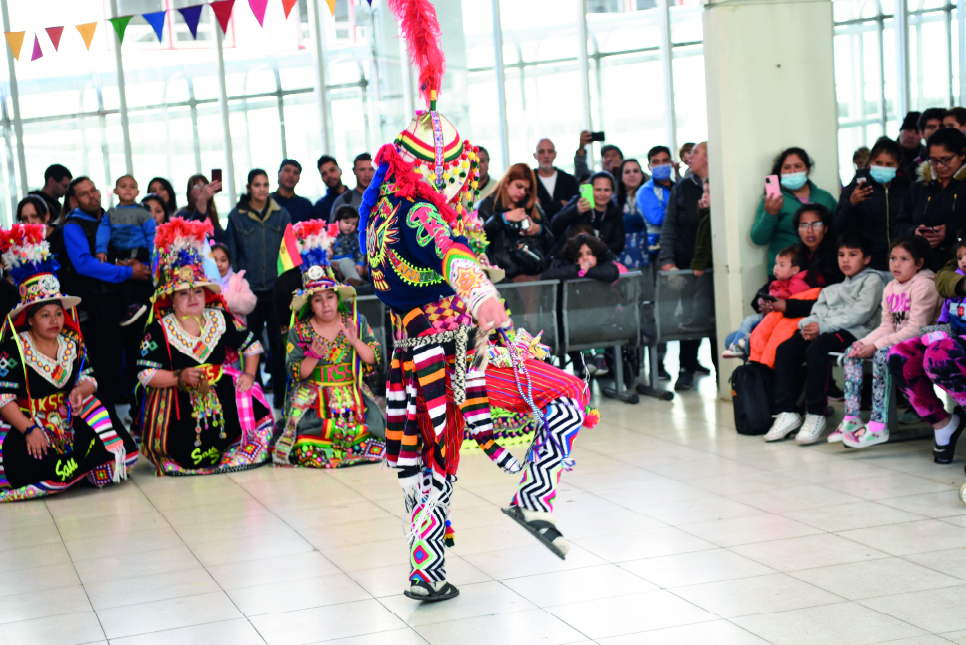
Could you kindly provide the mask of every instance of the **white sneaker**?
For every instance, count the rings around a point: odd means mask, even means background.
[[[808,414],[805,419],[801,429],[796,436],[796,442],[800,445],[807,445],[815,443],[819,441],[826,428],[826,420],[824,416]]]
[[[765,442],[772,442],[785,439],[787,435],[799,428],[802,424],[802,419],[797,413],[791,412],[784,412],[776,415],[775,420],[771,428],[763,438]]]
[[[845,435],[849,433],[854,432],[865,426],[864,422],[859,418],[855,418],[851,419],[844,419],[837,428],[837,429],[830,434],[827,440],[829,443],[842,442]]]

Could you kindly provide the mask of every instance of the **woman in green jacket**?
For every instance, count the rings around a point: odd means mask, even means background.
[[[756,218],[751,230],[752,241],[758,245],[768,245],[767,266],[770,273],[778,253],[784,248],[797,244],[801,241],[798,232],[793,227],[794,214],[803,204],[816,203],[823,205],[834,213],[837,206],[837,200],[829,193],[819,188],[808,178],[813,165],[812,161],[804,149],[793,147],[783,151],[775,161],[771,174],[780,176],[781,186],[781,193],[778,197],[763,196],[756,213]]]

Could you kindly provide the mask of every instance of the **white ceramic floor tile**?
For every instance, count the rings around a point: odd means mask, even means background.
[[[796,571],[789,573],[794,577],[851,600],[858,600],[886,595],[961,585],[963,580],[899,558],[886,558]]]
[[[712,543],[694,536],[678,528],[672,527],[665,527],[630,533],[625,533],[577,539],[573,543],[610,562],[619,562],[717,548]]]
[[[87,612],[70,614],[66,613],[37,619],[0,624],[0,642],[19,645],[78,645],[102,641],[105,637],[97,616],[92,610]]]
[[[231,563],[239,563],[285,555],[314,551],[313,546],[293,530],[287,528],[285,533],[274,533],[268,538],[261,536],[254,536],[196,544],[190,547],[192,552],[205,567]]]
[[[775,570],[725,549],[709,550],[619,563],[620,567],[663,588],[669,588],[764,575],[775,573]]]
[[[917,554],[905,555],[905,559],[930,568],[936,571],[959,578],[966,581],[966,548],[961,548]]]
[[[144,634],[236,618],[241,615],[225,593],[220,591],[211,593],[151,602],[138,605],[99,610],[97,613],[106,634],[110,640],[140,634]]]
[[[364,601],[278,614],[269,614],[252,618],[251,622],[269,645],[300,645],[395,630],[405,627],[405,623],[385,607],[375,600]]]
[[[787,514],[792,511],[859,502],[860,498],[816,484],[809,484],[800,486],[744,493],[733,495],[733,499],[768,512]]]
[[[744,616],[732,619],[734,623],[776,645],[817,645],[831,643],[838,645],[863,645],[920,635],[922,631],[911,625],[853,603],[808,608],[785,612]]]
[[[24,594],[58,588],[79,585],[80,581],[73,567],[68,564],[57,564],[27,569],[19,569],[0,573],[0,597]]]
[[[821,529],[832,532],[902,523],[925,519],[922,515],[908,513],[873,502],[854,503],[815,508],[804,510],[785,512],[784,516]]]
[[[339,574],[246,587],[227,591],[228,595],[242,613],[248,617],[270,613],[278,613],[370,599],[370,595],[360,586],[345,574]]]
[[[504,581],[505,585],[537,606],[543,607],[595,600],[656,590],[657,586],[644,580],[628,571],[613,565],[603,565],[554,573],[516,578]]]
[[[111,638],[111,645],[168,645],[175,643],[182,645],[264,645],[265,642],[248,620],[242,618],[166,630],[123,638]]]
[[[881,613],[890,615],[930,632],[936,633],[966,629],[966,611],[962,611],[966,603],[966,585],[888,596],[861,601],[861,604]]]
[[[725,618],[762,613],[772,613],[822,605],[828,605],[844,601],[841,597],[784,574],[769,575],[674,588],[673,593],[701,608]]]
[[[598,639],[599,645],[638,645],[642,643],[649,645],[679,645],[692,643],[697,644],[732,645],[768,645],[768,642],[725,620],[716,620],[697,624],[656,630],[608,638]]]
[[[764,514],[761,510],[717,495],[707,494],[702,498],[648,507],[642,511],[648,515],[667,524],[675,526],[700,522],[712,521],[730,518]]]
[[[127,554],[80,561],[73,564],[83,584],[129,578],[134,578],[181,570],[202,568],[197,559],[185,545],[173,548],[151,552]]]
[[[516,593],[496,581],[461,586],[459,595],[455,600],[439,603],[420,603],[406,597],[401,594],[384,598],[379,602],[412,627],[493,614],[505,614],[536,609],[534,605]]]
[[[734,546],[730,550],[780,571],[791,571],[887,557],[887,553],[833,534],[818,534],[813,535]]]
[[[530,645],[534,643],[549,645],[561,645],[583,640],[585,636],[556,617],[541,611],[537,610],[500,615],[498,621],[491,615],[463,619],[417,626],[415,630],[432,645],[448,645],[454,643],[465,645],[489,645],[493,643],[504,645]]]
[[[205,569],[195,568],[135,578],[86,583],[85,588],[94,609],[98,610],[148,603],[157,601],[216,592],[221,590]]]
[[[595,640],[602,638],[714,620],[715,616],[676,596],[667,591],[654,591],[614,598],[556,606],[547,610],[569,625]]]
[[[207,567],[207,571],[223,589],[229,590],[261,585],[312,578],[339,573],[340,569],[318,552],[311,551],[291,555],[279,556],[258,560],[257,564],[240,566],[232,563]]]
[[[350,572],[346,574],[361,586],[373,597],[380,598],[397,595],[409,587],[408,577],[411,571],[408,563],[398,563],[391,566]],[[492,580],[492,578],[452,553],[447,553],[446,560],[446,579],[458,587]]]
[[[572,545],[565,561],[561,560],[544,547],[538,544],[532,546],[467,555],[464,559],[481,572],[495,579],[500,580],[560,571],[604,564],[605,560],[578,546]]]
[[[958,490],[947,490],[947,491],[906,496],[880,500],[880,504],[908,512],[933,517],[961,516],[966,515],[966,506],[961,501]]]
[[[966,529],[936,520],[917,521],[841,532],[840,535],[851,540],[872,546],[893,555],[906,555],[962,547],[966,547]]]
[[[892,474],[830,482],[821,482],[829,487],[862,498],[872,500],[878,500],[952,490],[953,486],[903,473],[896,472]]]
[[[758,512],[746,516],[680,525],[680,529],[720,546],[733,546],[816,534],[821,533],[821,529],[775,514]]]
[[[325,645],[428,645],[427,641],[415,631],[411,628],[403,628],[371,634],[325,641]]]
[[[9,623],[19,621],[25,621],[60,614],[72,614],[90,611],[92,607],[83,588],[79,585],[39,591],[0,598],[0,623]]]

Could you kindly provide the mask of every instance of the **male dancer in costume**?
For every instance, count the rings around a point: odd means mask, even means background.
[[[569,468],[572,443],[582,426],[596,423],[596,412],[587,417],[588,388],[583,381],[518,352],[519,344],[507,343],[511,367],[474,368],[473,325],[506,339],[502,329],[509,319],[497,293],[462,235],[463,199],[475,188],[479,161],[475,150],[434,106],[444,66],[435,11],[429,0],[388,0],[409,44],[410,55],[420,71],[419,84],[430,110],[418,113],[393,144],[383,145],[376,157],[377,170],[361,206],[360,236],[376,295],[391,309],[395,340],[387,393],[387,462],[397,470],[410,520],[410,586],[404,593],[411,598],[430,601],[450,599],[460,592],[445,578],[444,543],[452,544],[449,508],[464,432],[467,427],[494,462],[510,474],[522,470],[516,459],[493,441],[490,405],[537,417],[538,428],[517,491],[504,511],[562,559],[570,547],[556,527],[552,504],[562,469]],[[492,353],[485,343],[476,343],[481,352]]]

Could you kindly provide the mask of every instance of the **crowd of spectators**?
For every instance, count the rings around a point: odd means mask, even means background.
[[[920,261],[916,294],[926,280],[941,298],[963,298],[966,274],[957,259],[966,202],[957,198],[966,185],[966,109],[929,109],[905,117],[897,139],[883,138],[854,154],[855,175],[838,198],[811,179],[815,162],[806,150],[795,146],[779,152],[770,171],[776,181],[762,195],[751,225],[751,241],[762,247],[770,278],[751,302],[754,312],[727,341],[725,354],[776,368],[776,424],[769,436],[783,438],[802,425],[802,443],[818,437],[825,426],[817,420],[838,389],[823,359],[831,352],[844,352],[853,361],[877,355],[880,378],[894,362],[880,342],[862,350],[879,318],[924,320],[923,313],[880,302],[896,276],[897,255]],[[43,188],[24,197],[17,209],[17,221],[44,224],[67,292],[83,296],[80,320],[102,381],[123,401],[134,385],[123,365],[130,364],[140,338],[136,323],[149,307],[151,254],[155,227],[173,217],[210,222],[221,280],[255,335],[267,334],[271,387],[285,381],[281,335],[286,325],[277,302],[277,254],[286,225],[317,218],[339,226],[332,262],[341,279],[366,290],[366,263],[358,242],[358,208],[374,174],[371,154],[361,153],[352,160],[353,187],[346,186],[338,159],[323,154],[316,165],[327,192],[314,203],[296,192],[303,169],[300,162],[286,158],[279,166],[273,192],[268,172],[254,168],[248,175],[245,192],[225,219],[220,217],[213,198],[223,188],[220,179],[197,174],[188,179],[182,207],[170,180],[152,177],[143,195],[134,176],[116,178],[114,207],[105,212],[96,184],[56,163],[45,171]],[[620,148],[607,142],[599,148],[600,170],[591,169],[587,150],[595,135],[584,130],[573,158],[574,175],[557,166],[557,146],[545,137],[535,143],[533,164],[513,163],[500,178],[489,175],[489,151],[480,147],[477,212],[486,234],[488,262],[503,269],[506,281],[593,279],[610,284],[624,271],[654,268],[648,275],[702,275],[712,267],[708,143],[687,143],[676,152],[657,144],[640,160],[625,157]],[[712,372],[697,361],[701,340],[682,341],[675,390],[692,389],[695,376]],[[799,415],[796,379],[801,362],[809,362],[805,416]],[[947,416],[919,405],[922,395],[909,397],[913,414],[948,426]],[[685,318],[713,318],[714,310],[693,310],[685,297],[680,302]],[[853,413],[844,430],[861,443],[863,428]],[[17,302],[7,282],[0,291],[2,302]],[[660,346],[659,378],[667,379]],[[847,317],[835,309],[851,302]],[[590,374],[608,369],[599,360]],[[694,292],[713,302],[700,286]]]

